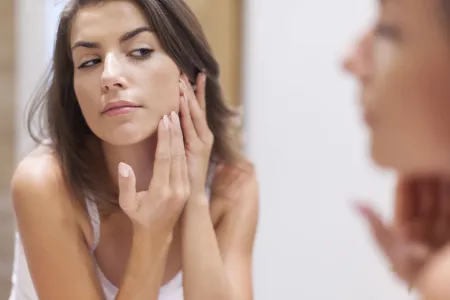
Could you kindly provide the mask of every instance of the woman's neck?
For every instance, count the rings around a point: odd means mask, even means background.
[[[154,158],[156,146],[156,135],[155,135],[137,144],[122,146],[118,146],[102,142],[102,146],[107,169],[112,178],[113,182],[117,185],[118,177],[118,164],[121,162],[125,163],[132,167],[136,177],[136,191],[142,191],[148,189],[149,184],[152,177]]]

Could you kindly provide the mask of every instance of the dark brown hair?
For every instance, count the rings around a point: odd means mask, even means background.
[[[89,195],[101,204],[99,208],[105,208],[108,213],[118,209],[117,191],[109,193],[98,188],[99,173],[91,169],[87,157],[92,154],[88,150],[86,139],[93,135],[84,118],[75,95],[73,80],[74,69],[70,51],[70,32],[71,24],[78,11],[85,6],[101,3],[106,0],[71,0],[60,15],[51,67],[41,88],[29,107],[28,116],[28,129],[35,142],[41,144],[48,138],[60,165],[66,183],[78,201],[82,200]],[[233,126],[235,114],[225,104],[219,82],[219,68],[197,19],[185,2],[181,0],[135,0],[145,14],[165,50],[183,72],[194,82],[198,73],[202,71],[207,75],[206,90],[206,112],[208,124],[215,138],[211,156],[211,163],[235,164],[239,158],[238,135]],[[103,157],[98,148],[95,155]]]

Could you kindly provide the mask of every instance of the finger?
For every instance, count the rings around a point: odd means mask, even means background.
[[[448,242],[449,238],[450,238],[449,233],[449,224],[447,220],[440,218],[438,218],[433,224],[431,232],[432,236],[430,237],[431,242],[430,244],[434,247],[439,248]]]
[[[408,178],[400,177],[397,182],[396,189],[395,203],[394,214],[394,223],[397,225],[402,226],[406,223],[411,222],[416,219],[417,203],[417,192],[416,188],[417,186],[416,181]]]
[[[195,92],[200,108],[204,111],[206,111],[206,80],[207,78],[205,73],[201,72],[197,77],[197,81],[196,85],[197,87]]]
[[[189,107],[188,102],[186,87],[182,80],[180,78],[180,88],[182,91],[182,95],[180,98],[180,104],[181,122],[184,136],[187,140],[188,142],[198,137],[194,125],[192,121],[192,118]]]
[[[184,195],[189,196],[190,194],[190,185],[188,169],[187,160],[185,160],[185,161],[181,166],[182,183],[186,194]]]
[[[128,212],[132,212],[137,210],[138,206],[136,198],[136,180],[135,175],[131,167],[125,163],[121,162],[118,166],[119,203],[119,204],[123,211]]]
[[[429,221],[435,214],[439,199],[439,187],[437,179],[431,179],[427,178],[421,180],[418,189],[418,197],[419,195],[418,204],[418,214],[419,218],[425,221]]]
[[[185,143],[186,145],[187,141],[185,140],[196,138],[196,134],[195,129],[192,123],[186,99],[183,95],[180,99],[180,110],[181,120],[179,119],[181,129],[182,141],[182,147],[185,157],[184,162],[181,163],[181,171],[182,181],[184,186],[187,193],[189,192],[189,180],[187,162]]]
[[[447,180],[443,180],[440,185],[440,198],[438,208],[438,213],[439,217],[448,220],[450,224],[450,184]]]
[[[182,187],[183,180],[182,175],[182,165],[185,164],[186,157],[185,156],[184,144],[178,115],[174,111],[170,115],[170,140],[171,138],[170,147],[171,156],[170,179],[170,184],[174,191]]]
[[[417,219],[419,224],[420,229],[419,229],[422,234],[417,236],[418,240],[427,243],[432,244],[436,244],[435,235],[435,222],[436,224],[435,211],[437,206],[439,195],[439,188],[437,180],[429,178],[418,179],[418,217]]]
[[[440,218],[445,219],[447,224],[446,229],[447,227],[447,232],[445,241],[449,241],[450,239],[450,182],[446,180],[444,182],[443,180],[441,192],[442,193],[440,207],[439,206],[440,213],[439,211]]]
[[[195,96],[191,87],[190,89],[182,79],[184,85],[187,90],[187,95],[189,108],[194,126],[198,136],[202,141],[206,141],[207,136],[210,132],[207,122],[205,112],[201,108],[198,101]]]
[[[437,208],[437,215],[436,220],[434,226],[434,235],[435,241],[434,246],[439,247],[446,243],[450,238],[450,184],[446,181],[439,181],[439,192]]]
[[[358,204],[356,206],[357,211],[361,214],[368,223],[370,227],[373,236],[375,240],[381,249],[385,254],[385,255],[390,256],[391,254],[393,243],[393,234],[391,230],[384,224],[380,216],[370,207],[366,205]]]
[[[150,184],[156,184],[160,186],[166,186],[169,184],[170,176],[170,166],[171,162],[170,145],[170,128],[169,130],[170,123],[169,118],[165,115],[159,123],[158,128],[158,137],[156,149],[155,153],[155,157],[153,171],[153,176]]]

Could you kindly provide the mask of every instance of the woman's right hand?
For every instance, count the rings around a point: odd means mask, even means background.
[[[131,167],[124,163],[119,163],[119,202],[121,207],[133,222],[134,228],[143,229],[157,235],[171,237],[172,230],[182,211],[189,195],[190,190],[183,138],[178,115],[173,112],[169,116],[165,116],[159,123],[158,128],[158,137],[153,170],[153,175],[148,190],[140,192],[136,192],[136,180],[135,175]]]
[[[395,201],[394,221],[387,225],[373,209],[365,205],[358,206],[359,213],[368,221],[374,238],[380,248],[391,264],[392,270],[396,274],[412,288],[421,275],[424,268],[431,258],[449,242],[450,238],[450,182],[435,178],[419,178],[409,179],[401,178],[397,184],[397,193]]]

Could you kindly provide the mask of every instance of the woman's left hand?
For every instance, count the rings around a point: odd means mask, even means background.
[[[214,137],[208,125],[205,110],[205,98],[206,76],[204,73],[200,73],[197,78],[195,93],[186,75],[183,74],[180,80],[180,88],[183,94],[181,98],[180,109],[181,121],[184,138],[190,184],[190,199],[206,200],[205,187],[211,151],[213,145]]]

